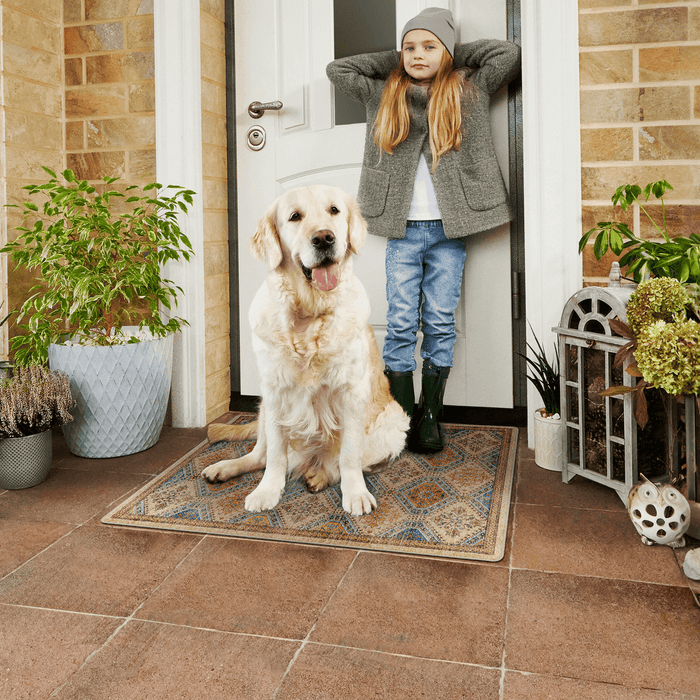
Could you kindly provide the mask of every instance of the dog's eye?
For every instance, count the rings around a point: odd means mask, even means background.
[[[331,215],[335,215],[341,212],[340,211],[340,210],[334,205],[330,207],[329,211]]]
[[[298,211],[294,211],[289,218],[289,221],[296,222],[296,221],[300,221],[302,217],[300,213]]]

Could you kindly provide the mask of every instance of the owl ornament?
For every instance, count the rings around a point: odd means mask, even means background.
[[[676,548],[685,546],[684,535],[690,524],[690,507],[685,497],[670,484],[654,484],[641,474],[644,481],[633,486],[628,495],[628,511],[632,521],[644,544],[651,545],[656,543]]]

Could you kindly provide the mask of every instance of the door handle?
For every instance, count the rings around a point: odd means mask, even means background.
[[[248,108],[248,113],[253,119],[261,118],[266,110],[281,110],[284,104],[280,101],[276,101],[264,103],[253,101]]]

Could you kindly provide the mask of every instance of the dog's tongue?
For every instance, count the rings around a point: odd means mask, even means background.
[[[326,267],[312,269],[312,279],[313,283],[319,290],[324,292],[332,290],[338,285],[338,264],[336,263]]]

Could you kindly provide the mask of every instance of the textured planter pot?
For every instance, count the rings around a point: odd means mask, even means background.
[[[564,457],[565,435],[562,419],[555,420],[547,419],[542,416],[543,409],[539,409],[534,413],[535,462],[538,466],[551,471],[561,471]]]
[[[77,405],[73,411],[74,421],[65,425],[63,431],[67,445],[73,454],[89,458],[106,458],[128,455],[148,449],[158,441],[166,413],[171,383],[173,346],[173,334],[164,337],[132,344],[98,347],[52,344],[49,348],[49,365],[52,370],[59,370],[68,375],[72,393]]]
[[[0,489],[9,489],[14,490],[32,487],[42,482],[48,474],[52,463],[52,433],[50,429],[40,433],[22,437],[0,439]]]

